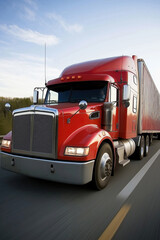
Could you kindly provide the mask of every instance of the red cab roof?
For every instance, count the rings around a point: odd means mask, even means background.
[[[47,83],[48,86],[54,84],[58,84],[64,82],[85,81],[91,81],[102,80],[107,81],[114,82],[114,80],[111,76],[107,75],[108,72],[113,71],[129,71],[135,74],[136,74],[136,67],[135,62],[136,56],[131,57],[127,56],[120,56],[116,57],[102,59],[94,60],[76,64],[70,66],[64,69],[59,78],[52,80]]]
[[[109,71],[130,71],[136,74],[136,69],[134,61],[131,57],[127,56],[118,56],[120,57],[115,57],[102,59],[90,61],[72,65],[64,69],[64,70],[61,75],[61,77],[72,74],[89,73],[98,73],[103,74]]]

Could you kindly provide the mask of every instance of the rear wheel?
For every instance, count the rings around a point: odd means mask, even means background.
[[[144,156],[147,156],[149,151],[149,143],[150,143],[149,139],[149,135],[146,135],[145,138],[145,145],[144,152]]]
[[[153,140],[153,134],[150,134],[149,137],[149,145],[151,145]]]
[[[104,143],[101,148],[99,152],[98,153],[94,168],[93,177],[93,182],[96,189],[100,190],[106,187],[108,183],[112,173],[113,163],[113,155],[111,147],[108,143]]]
[[[142,135],[140,140],[140,144],[136,149],[136,158],[139,160],[143,159],[144,156],[145,142],[144,136]]]

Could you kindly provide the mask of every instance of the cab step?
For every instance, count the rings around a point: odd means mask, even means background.
[[[116,154],[117,154],[118,163],[123,166],[123,167],[127,165],[130,161],[129,159],[125,157],[125,149],[124,145],[116,144],[118,145],[115,145]]]
[[[124,159],[126,160],[122,160],[121,162],[118,163],[123,166],[123,167],[127,165],[130,161],[129,159]]]

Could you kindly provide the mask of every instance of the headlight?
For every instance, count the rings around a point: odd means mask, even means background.
[[[11,141],[9,140],[2,140],[1,148],[2,147],[10,148],[11,145]]]
[[[66,147],[65,151],[65,155],[74,156],[87,156],[89,153],[89,147],[82,148],[78,147]]]

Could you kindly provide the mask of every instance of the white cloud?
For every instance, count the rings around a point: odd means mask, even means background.
[[[18,10],[17,12],[20,18],[23,20],[25,19],[31,21],[35,21],[36,19],[36,15],[38,8],[37,3],[35,1],[31,0],[20,0],[22,1],[18,1],[15,5],[15,9]]]
[[[24,3],[28,4],[30,6],[35,9],[37,9],[38,8],[36,2],[33,0],[24,0]]]
[[[36,20],[35,19],[35,12],[29,8],[25,6],[24,7],[24,13],[23,17],[24,17],[29,20],[32,21]]]
[[[69,24],[62,18],[63,17],[54,13],[50,13],[46,15],[51,19],[55,20],[56,21],[62,26],[65,31],[70,32],[76,32],[78,33],[82,31],[83,29],[82,25],[76,24]]]
[[[36,12],[38,8],[38,7],[35,1],[31,0],[24,0],[24,3],[20,4],[21,8],[22,8],[22,12],[20,14],[21,17],[25,18],[30,21],[35,21],[36,19]]]
[[[33,91],[34,87],[40,86],[44,86],[45,79],[44,74],[44,62],[43,58],[38,58],[37,56],[21,55],[16,55],[17,59],[15,58],[14,60],[10,59],[0,59],[0,96],[7,97],[29,97],[33,95]],[[57,78],[60,74],[61,71],[48,65],[47,68],[47,80],[54,79],[52,78]]]
[[[45,43],[49,46],[50,45],[55,45],[59,43],[59,39],[56,36],[52,35],[46,35],[30,29],[23,29],[19,27],[16,25],[10,25],[8,26],[4,24],[2,25],[0,25],[0,30],[1,30],[14,36],[21,40],[28,42],[34,43],[40,45],[44,45]]]

